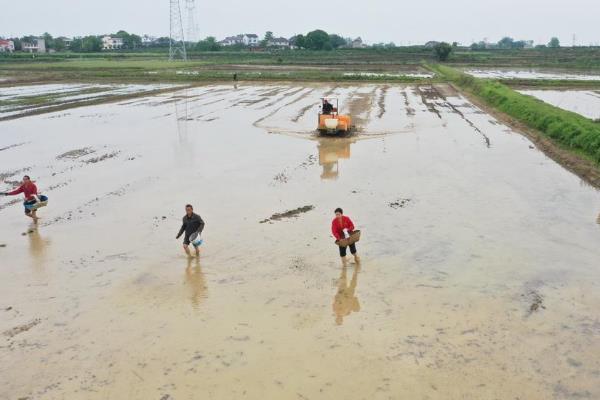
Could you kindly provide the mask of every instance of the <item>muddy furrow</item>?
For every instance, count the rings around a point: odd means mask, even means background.
[[[379,112],[378,113],[378,119],[381,119],[385,113],[386,112],[385,103],[387,92],[389,90],[389,86],[387,85],[386,85],[381,88],[381,90],[380,95],[378,101]]]
[[[439,98],[439,97],[431,93],[433,92],[437,93],[433,87],[431,86],[429,91],[425,90],[420,86],[416,87],[417,92],[421,98],[422,103],[426,106],[427,110],[437,115],[441,120],[442,118],[440,111],[436,108],[435,104],[429,100],[433,100]]]
[[[408,89],[403,89],[401,92],[404,99],[405,108],[407,116],[411,117],[415,116],[416,113],[414,108],[410,107],[410,103],[408,97],[408,95],[406,91]]]
[[[98,97],[90,99],[71,102],[63,104],[54,104],[40,108],[36,108],[19,114],[15,114],[7,116],[0,116],[0,121],[7,121],[26,117],[36,115],[44,114],[69,109],[95,105],[119,102],[125,100],[144,97],[149,97],[161,94],[173,92],[181,89],[181,87],[171,88],[153,90],[134,93],[130,93],[119,95]]]
[[[348,106],[349,113],[352,117],[353,121],[357,127],[358,130],[360,130],[367,125],[370,120],[370,111],[371,113],[374,97],[374,93],[358,93],[355,91],[349,95]],[[360,117],[365,113],[365,117]]]
[[[449,102],[444,103],[446,104],[457,114],[464,120],[477,132],[483,137],[485,143],[487,148],[491,148],[491,142],[488,136],[484,133],[469,119],[459,110],[456,106]]]
[[[303,99],[315,90],[316,89],[311,89],[297,98],[289,102],[284,104],[258,120],[253,123],[254,126],[258,127],[261,122],[271,117],[284,108],[285,108],[302,100]],[[299,89],[301,90],[296,91],[292,94],[290,95],[294,95],[298,93],[303,90],[307,90],[304,88]]]
[[[259,107],[258,110],[263,110],[268,108],[277,104],[282,100],[288,97],[294,96],[295,95],[305,90],[305,88],[293,89],[293,88],[285,92],[283,92],[283,96],[272,101],[263,106]]]

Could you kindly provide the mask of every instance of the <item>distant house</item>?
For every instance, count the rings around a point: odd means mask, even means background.
[[[64,44],[66,48],[70,48],[71,44],[72,44],[73,40],[74,39],[70,38],[67,37],[62,36],[55,39],[61,40]]]
[[[0,39],[0,53],[4,52],[8,52],[10,53],[14,52],[15,48],[14,47],[14,42],[11,40],[6,40]]]
[[[525,40],[524,43],[524,48],[529,49],[535,48],[534,47],[534,41],[532,40]]]
[[[37,38],[32,42],[25,42],[21,43],[22,51],[26,52],[35,53],[44,53],[46,52],[46,48],[45,41],[43,38]]]
[[[122,38],[110,36],[104,36],[102,39],[102,49],[105,50],[113,50],[120,49],[123,47],[124,43]]]
[[[290,42],[288,39],[281,37],[277,38],[275,38],[269,41],[267,45],[270,47],[289,48],[290,48]]]
[[[244,44],[243,37],[243,35],[236,35],[238,36],[233,36],[227,37],[223,40],[218,43],[222,45],[223,46],[231,46],[235,45]]]
[[[366,48],[367,46],[368,45],[364,44],[361,37],[358,37],[352,41],[351,47],[354,48]]]
[[[258,35],[254,34],[244,34],[242,38],[243,42],[246,46],[253,47],[255,47],[259,45],[259,39]]]
[[[142,44],[144,46],[150,46],[156,42],[157,38],[153,36],[145,35],[144,34],[141,38]]]
[[[239,34],[239,35],[227,37],[218,43],[223,46],[244,45],[250,47],[257,47],[259,44],[259,39],[258,35],[254,34]]]

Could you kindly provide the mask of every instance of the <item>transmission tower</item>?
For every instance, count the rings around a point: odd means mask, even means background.
[[[180,58],[183,60],[187,60],[187,55],[186,50],[181,11],[180,2],[179,0],[170,0],[170,33],[169,56],[170,61]]]
[[[190,42],[195,42],[197,39],[196,35],[197,33],[197,27],[195,21],[195,0],[186,0],[187,22],[187,40]]]

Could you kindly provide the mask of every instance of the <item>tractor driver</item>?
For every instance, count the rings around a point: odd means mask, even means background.
[[[332,112],[334,108],[332,104],[328,102],[328,100],[327,99],[323,99],[322,112],[325,115],[330,115]]]

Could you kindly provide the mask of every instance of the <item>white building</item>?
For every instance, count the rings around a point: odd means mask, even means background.
[[[14,52],[15,48],[14,47],[14,42],[11,40],[6,40],[0,39],[0,53],[3,52]]]
[[[103,45],[102,46],[103,50],[113,50],[120,49],[124,46],[123,40],[122,38],[109,36],[103,36],[102,41]]]
[[[270,47],[289,48],[290,48],[290,43],[288,39],[281,37],[277,38],[273,38],[273,39],[269,41],[267,45]]]
[[[243,42],[246,46],[253,47],[254,47],[259,45],[259,39],[258,35],[254,34],[244,34],[242,37]]]
[[[243,35],[236,35],[238,36],[233,36],[227,37],[223,40],[218,43],[222,45],[223,46],[231,46],[241,44],[243,44]]]
[[[22,51],[26,52],[35,53],[45,53],[46,51],[45,40],[42,38],[36,38],[33,43],[23,42],[21,46],[22,46]]]
[[[254,47],[258,46],[260,41],[258,35],[254,34],[242,34],[234,36],[227,37],[218,43],[223,46],[244,45],[250,47]]]

